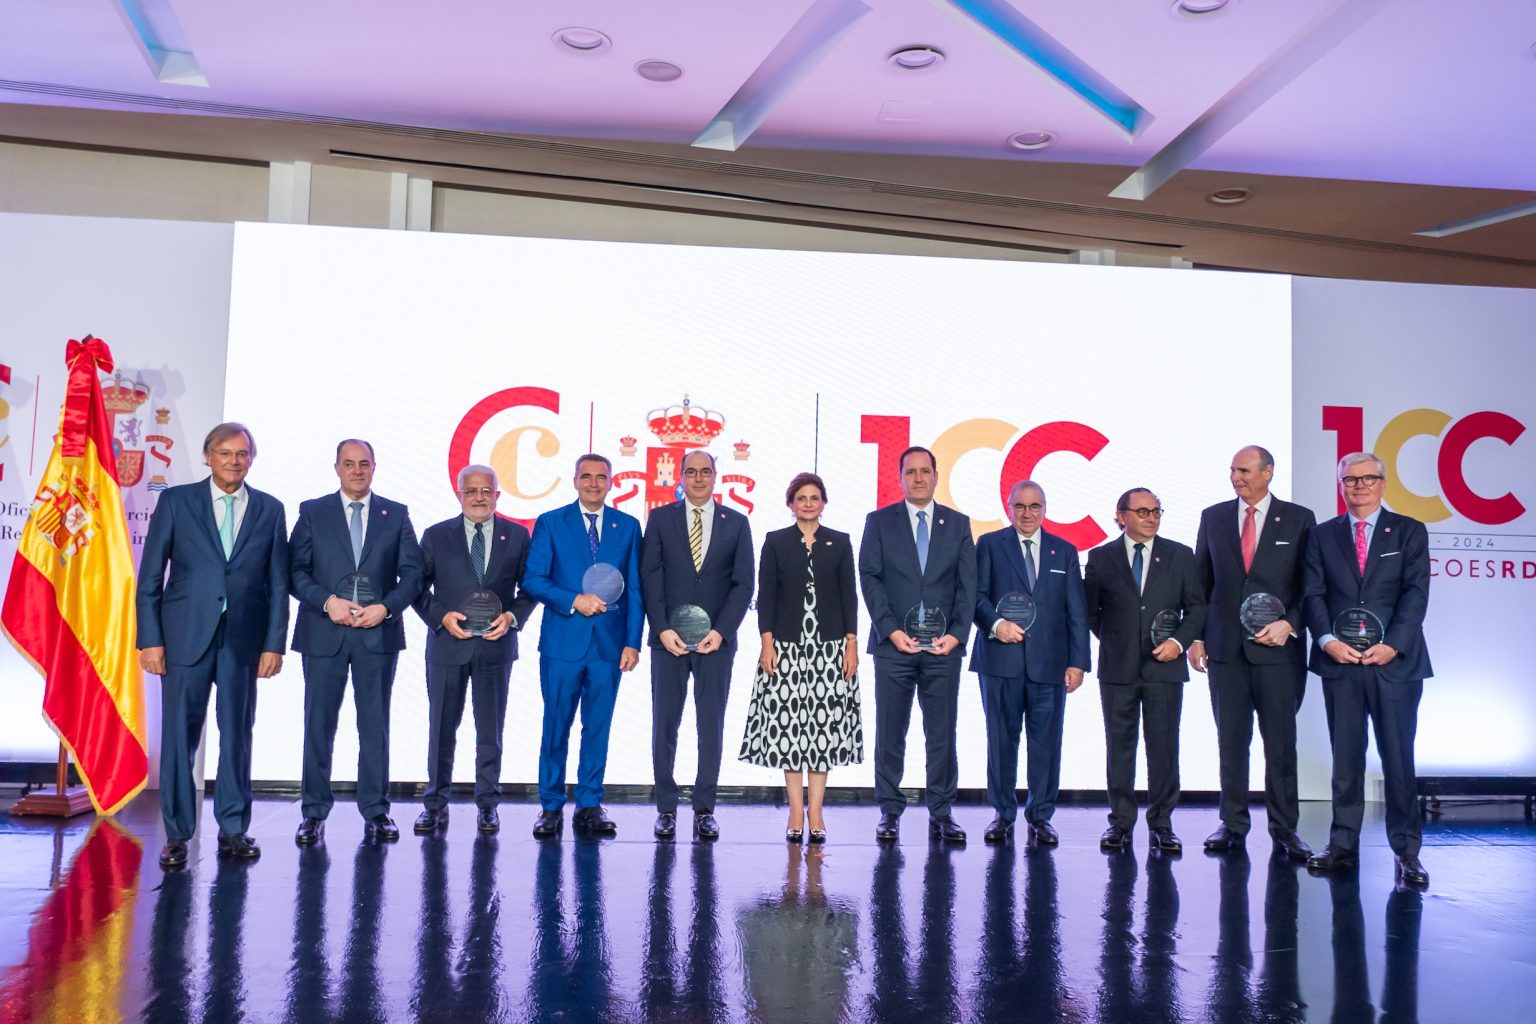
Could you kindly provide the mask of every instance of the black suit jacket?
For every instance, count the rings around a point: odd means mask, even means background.
[[[1430,568],[1426,528],[1420,521],[1382,509],[1367,552],[1365,575],[1361,576],[1347,513],[1317,526],[1310,536],[1305,559],[1304,609],[1313,640],[1309,668],[1323,678],[1337,678],[1351,668],[1336,661],[1317,646],[1316,639],[1334,632],[1333,623],[1338,614],[1350,607],[1363,607],[1374,613],[1384,626],[1383,642],[1398,652],[1394,659],[1380,668],[1382,678],[1392,682],[1422,680],[1433,675],[1422,629],[1427,607]]]
[[[1078,550],[1063,538],[1040,529],[1037,533],[1039,571],[1032,594],[1038,612],[1022,643],[1003,643],[990,635],[999,618],[995,603],[1010,592],[1025,591],[1025,565],[1018,532],[1011,524],[983,536],[977,546],[978,588],[974,616],[977,638],[969,668],[980,674],[1005,678],[1026,678],[1038,684],[1060,684],[1069,666],[1087,671],[1090,666],[1089,631]]]
[[[420,544],[423,563],[423,588],[413,605],[428,628],[425,662],[444,666],[469,664],[478,656],[485,663],[510,663],[518,658],[518,631],[526,627],[536,606],[533,598],[520,588],[530,548],[530,535],[524,526],[497,515],[487,524],[489,552],[483,583],[476,580],[464,528],[464,517],[459,515],[425,529]],[[504,611],[512,611],[516,624],[495,642],[477,636],[463,641],[449,634],[443,624],[445,614],[458,609],[462,597],[476,588],[490,589],[499,596]]]
[[[1143,568],[1144,585],[1138,593],[1126,554],[1123,534],[1089,552],[1084,582],[1090,628],[1099,639],[1099,683],[1124,684],[1140,679],[1150,682],[1183,682],[1189,679],[1188,659],[1180,656],[1163,663],[1152,658],[1151,626],[1155,615],[1166,608],[1182,613],[1183,619],[1172,637],[1184,649],[1201,636],[1205,621],[1206,603],[1195,564],[1195,554],[1189,547],[1160,536],[1155,538]]]
[[[809,579],[803,536],[797,524],[766,534],[762,548],[758,576],[757,612],[759,632],[772,633],[776,641],[794,643],[802,638],[805,590]],[[819,525],[814,537],[810,563],[816,579],[818,638],[823,641],[841,640],[857,632],[857,594],[854,578],[854,561],[850,535]]]
[[[919,571],[915,539],[904,500],[877,510],[867,515],[858,562],[865,603],[872,621],[867,651],[881,657],[913,657],[896,651],[887,638],[895,631],[903,629],[907,612],[920,603],[942,609],[948,622],[947,634],[955,637],[960,645],[948,656],[959,657],[964,653],[969,627],[974,617],[977,586],[976,552],[970,522],[966,515],[935,502],[927,506],[931,514],[929,554],[925,571]]]
[[[670,628],[668,616],[679,606],[691,604],[704,608],[726,647],[732,645],[752,599],[753,575],[750,528],[745,516],[716,502],[709,543],[700,569],[695,571],[689,542],[685,500],[656,508],[650,512],[642,541],[641,562],[642,591],[650,624],[649,646],[660,647],[659,633]]]
[[[1203,640],[1210,660],[1233,661],[1242,658],[1253,664],[1294,664],[1299,674],[1304,672],[1304,625],[1301,608],[1302,574],[1307,536],[1316,523],[1312,511],[1302,506],[1273,498],[1257,544],[1251,570],[1243,569],[1239,527],[1238,498],[1208,507],[1201,515],[1194,557],[1208,605]],[[1286,606],[1286,618],[1296,635],[1281,647],[1268,647],[1248,639],[1239,619],[1239,608],[1248,595],[1264,592],[1275,596]]]

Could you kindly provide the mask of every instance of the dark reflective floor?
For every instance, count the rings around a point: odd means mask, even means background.
[[[1054,853],[1030,846],[945,848],[928,844],[922,810],[907,814],[900,845],[880,850],[870,838],[876,815],[870,807],[829,807],[830,844],[822,856],[782,843],[783,810],[766,806],[723,806],[719,844],[653,843],[649,807],[617,804],[618,840],[537,842],[526,834],[536,808],[505,805],[500,837],[476,837],[471,806],[457,805],[447,837],[363,846],[357,815],[338,807],[323,847],[301,851],[290,842],[299,811],[286,799],[259,802],[252,831],[266,851],[254,865],[220,865],[207,834],[198,837],[189,870],[163,877],[155,861],[162,840],[152,794],[111,823],[37,824],[0,815],[0,1021],[587,1021],[1191,1021],[1367,1021],[1496,1022],[1536,1020],[1536,831],[1516,805],[1454,809],[1427,829],[1428,894],[1396,892],[1379,820],[1369,823],[1359,876],[1327,881],[1270,856],[1266,842],[1242,856],[1206,857],[1197,841],[1216,825],[1214,808],[1181,809],[1175,825],[1196,850],[1176,860],[1149,856],[1141,830],[1134,850],[1106,857],[1097,848],[1103,809],[1067,806],[1056,817],[1064,842]],[[1315,841],[1325,833],[1327,805],[1311,804],[1304,809],[1303,834]],[[990,812],[970,805],[956,814],[977,840]],[[405,824],[416,808],[396,805]]]

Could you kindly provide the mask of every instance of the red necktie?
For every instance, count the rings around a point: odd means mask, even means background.
[[[1355,546],[1359,571],[1363,579],[1365,572],[1368,548],[1366,536],[1366,521],[1355,521]]]
[[[1246,515],[1241,532],[1241,549],[1245,571],[1250,571],[1256,548],[1256,534],[1255,521],[1256,507],[1249,505],[1246,509]]]

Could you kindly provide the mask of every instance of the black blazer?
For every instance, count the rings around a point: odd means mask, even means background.
[[[808,581],[805,547],[798,524],[766,534],[761,551],[757,603],[759,633],[772,633],[776,641],[792,643],[802,639],[805,594]],[[817,587],[818,640],[839,641],[857,632],[857,593],[854,580],[854,562],[850,536],[820,525],[815,533],[811,559]]]
[[[1299,674],[1305,673],[1305,636],[1301,605],[1303,565],[1308,534],[1315,524],[1315,514],[1303,506],[1272,498],[1267,520],[1263,525],[1251,569],[1245,572],[1242,563],[1237,498],[1208,507],[1202,512],[1195,551],[1196,564],[1208,605],[1203,639],[1209,659],[1231,662],[1243,657],[1251,664],[1293,664]],[[1243,600],[1255,593],[1270,593],[1286,606],[1286,618],[1297,636],[1281,647],[1268,647],[1247,639],[1238,614]]]
[[[489,553],[483,584],[476,581],[464,528],[464,517],[460,515],[426,528],[419,542],[423,559],[423,588],[413,605],[427,626],[426,663],[448,666],[470,664],[478,654],[483,662],[497,664],[514,662],[518,656],[518,632],[526,627],[536,607],[534,600],[521,586],[530,548],[530,533],[520,524],[496,514],[490,522]],[[463,641],[448,633],[442,622],[447,613],[456,609],[462,596],[480,586],[497,593],[504,610],[512,612],[517,622],[498,640],[492,642],[478,636]]]
[[[682,605],[695,604],[710,614],[713,629],[721,635],[724,649],[732,646],[752,598],[753,576],[750,531],[747,517],[716,502],[714,508],[715,519],[701,569],[694,569],[689,543],[685,499],[650,511],[641,544],[641,574],[643,597],[650,624],[649,646],[660,647],[659,634],[668,629],[670,612]]]
[[[1163,663],[1152,659],[1151,623],[1154,616],[1164,609],[1180,611],[1184,617],[1172,637],[1185,649],[1203,634],[1206,603],[1195,566],[1195,555],[1189,547],[1160,536],[1154,539],[1149,557],[1144,560],[1144,585],[1138,593],[1125,551],[1123,534],[1089,552],[1084,582],[1090,628],[1100,641],[1098,678],[1101,684],[1127,684],[1139,679],[1151,682],[1186,682],[1189,677],[1188,660],[1182,656]]]

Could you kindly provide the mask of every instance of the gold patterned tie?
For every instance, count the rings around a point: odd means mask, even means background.
[[[703,552],[702,509],[693,508],[693,519],[689,532],[689,541],[692,558],[696,572],[702,569]]]

